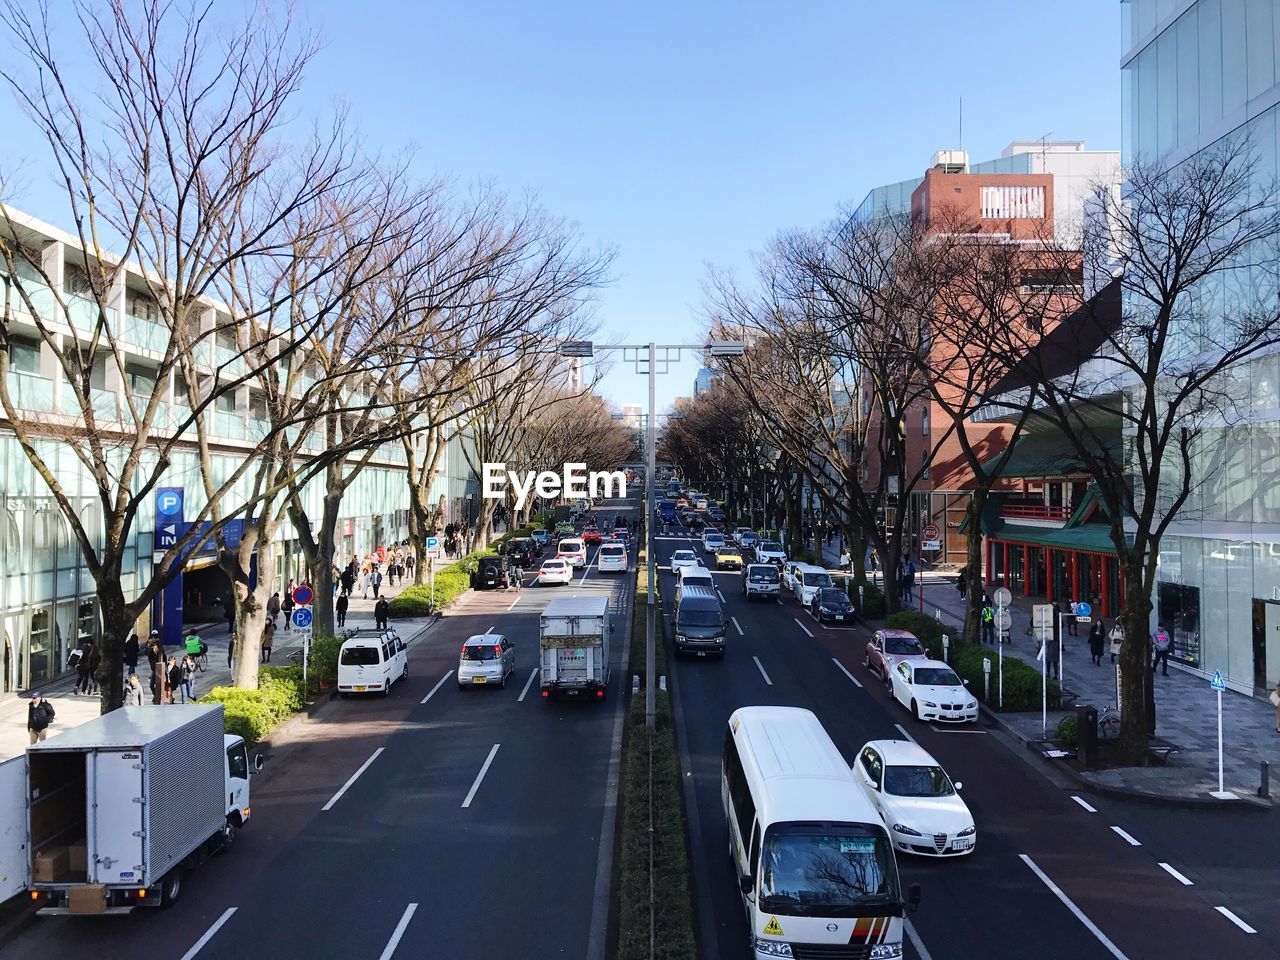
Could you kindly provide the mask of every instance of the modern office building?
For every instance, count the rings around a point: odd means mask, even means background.
[[[62,513],[19,445],[6,417],[0,417],[0,698],[42,684],[64,672],[69,651],[101,630],[94,584]],[[59,286],[69,307],[65,314],[45,313],[45,328],[55,330],[54,347],[45,341],[25,307],[14,296],[10,335],[9,394],[21,415],[39,423],[75,425],[81,412],[53,350],[77,332],[82,335],[90,329],[96,305],[81,297],[78,241],[70,234],[9,209],[5,212],[23,246],[37,256],[46,275]],[[122,364],[104,364],[92,373],[93,405],[100,422],[131,427],[127,396],[149,397],[155,387],[158,362],[169,337],[140,273],[130,270],[111,295],[107,318],[123,358]],[[398,443],[385,445],[346,493],[339,522],[338,553],[345,558],[407,537],[407,485],[404,448]],[[258,397],[248,382],[219,400],[206,422],[215,469],[227,475],[253,451],[262,427]],[[211,549],[190,556],[183,572],[182,609],[189,622],[201,617],[219,619],[227,582]],[[40,443],[89,531],[101,530],[101,508],[82,462],[56,431]],[[154,498],[148,498],[135,521],[121,581],[126,597],[135,597],[151,576],[157,524]],[[458,519],[478,486],[455,439],[437,473],[438,500],[452,519]],[[185,490],[189,514],[204,499],[194,444],[183,440],[162,479],[162,485]],[[306,576],[295,530],[287,521],[279,533],[274,583]],[[37,271],[23,266],[23,283],[40,309],[54,299]],[[185,401],[169,382],[157,430],[173,429],[171,414]],[[238,364],[234,350],[213,342],[206,358],[209,364]],[[313,517],[321,516],[322,480],[308,485],[303,496]],[[207,318],[211,323],[226,307],[209,302]],[[146,617],[137,627],[144,635],[152,621]],[[306,449],[318,452],[321,440],[315,437]]]
[[[645,410],[643,404],[633,403],[627,403],[622,405],[621,412],[621,417],[622,421],[628,429],[635,430],[644,429],[646,425],[645,420]]]
[[[706,367],[700,368],[695,378],[694,391],[695,396],[709,389],[715,378],[719,375],[717,371]]]
[[[1240,365],[1237,376],[1250,387],[1251,406],[1239,412],[1246,420],[1233,433],[1229,456],[1202,485],[1160,547],[1157,608],[1152,617],[1174,630],[1174,657],[1187,668],[1209,675],[1221,670],[1230,686],[1248,693],[1273,688],[1280,676],[1280,471],[1275,454],[1280,445],[1280,357],[1274,354]],[[1126,162],[1142,158],[1178,163],[1229,138],[1247,138],[1255,160],[1254,176],[1260,184],[1274,184],[1278,170],[1280,126],[1280,0],[1124,0],[1122,20],[1122,147]],[[1254,283],[1273,284],[1273,273],[1254,273]],[[1276,289],[1262,291],[1275,300]]]

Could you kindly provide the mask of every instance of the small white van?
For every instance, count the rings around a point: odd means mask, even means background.
[[[833,585],[829,574],[824,568],[809,564],[797,563],[788,564],[787,571],[790,575],[790,586],[795,597],[802,605],[807,607],[811,605],[814,597],[819,590]]]
[[[576,538],[565,538],[559,541],[557,548],[557,557],[566,560],[572,567],[576,568],[585,566],[587,562],[587,553],[584,540]]]
[[[602,573],[609,572],[626,572],[628,568],[628,555],[626,546],[619,543],[606,543],[601,545],[597,553],[596,560],[598,571]]]
[[[370,692],[378,692],[387,696],[393,683],[406,677],[408,672],[406,647],[395,631],[360,630],[344,641],[340,651],[338,665],[338,696]]]

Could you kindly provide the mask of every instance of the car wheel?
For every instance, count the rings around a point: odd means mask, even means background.
[[[913,699],[910,707],[913,718],[918,721],[921,719],[917,702]]]
[[[381,694],[384,698],[388,696],[390,691],[391,685],[390,679],[385,680],[381,691]]]
[[[180,899],[183,887],[183,872],[180,866],[171,870],[169,874],[165,876],[161,882],[161,908],[171,908]]]

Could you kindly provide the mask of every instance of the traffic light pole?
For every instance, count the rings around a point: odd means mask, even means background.
[[[648,347],[648,409],[649,413],[646,440],[647,471],[645,528],[648,532],[647,553],[647,571],[646,664],[646,728],[654,730],[656,722],[656,619],[659,612],[656,605],[656,565],[654,509],[655,505],[656,461],[656,344],[650,343]]]

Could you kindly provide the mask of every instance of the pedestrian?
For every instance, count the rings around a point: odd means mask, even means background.
[[[1269,695],[1269,699],[1272,705],[1276,707],[1276,727],[1277,733],[1280,733],[1280,682],[1278,682],[1274,690]]]
[[[383,580],[383,575],[376,564],[371,572],[370,583],[372,588],[375,600],[378,599],[380,590]]]
[[[101,652],[100,645],[96,643],[86,642],[89,689],[88,693],[96,696],[99,692],[98,676],[101,663]]]
[[[354,564],[346,566],[341,575],[341,586],[343,594],[349,596],[354,588],[356,577],[356,572],[354,568]]]
[[[413,576],[414,568],[416,564],[416,559],[414,554],[411,552],[406,555],[405,564],[406,571],[408,576]]]
[[[195,702],[193,684],[196,667],[195,663],[190,655],[185,655],[180,665],[182,703]]]
[[[360,581],[363,599],[368,599],[368,592],[370,584],[371,572],[370,568],[365,567],[362,572]]]
[[[150,689],[153,704],[162,704],[163,682],[163,660],[158,631],[152,630],[148,639],[145,652],[150,668]]]
[[[389,605],[386,598],[380,598],[375,605],[374,612],[376,629],[384,630],[388,629]]]
[[[1121,652],[1124,635],[1123,629],[1118,619],[1113,625],[1108,635],[1109,642],[1110,658],[1111,663],[1115,664]]]
[[[273,621],[267,620],[263,628],[261,643],[261,662],[269,662],[271,658],[273,639],[276,627]]]
[[[1078,623],[1076,611],[1078,606],[1078,602],[1073,600],[1068,606],[1064,618],[1066,624],[1067,632],[1070,636],[1078,636]]]
[[[56,715],[54,708],[38,691],[32,694],[29,706],[27,727],[31,745],[46,739],[48,729]]]
[[[909,558],[907,562],[907,575],[906,579],[907,589],[907,600],[914,600],[914,592],[917,569],[913,558]]]
[[[175,692],[181,688],[183,683],[183,674],[182,667],[177,658],[171,656],[168,660],[168,664],[166,672],[167,689],[166,704],[175,704]]]
[[[348,595],[345,593],[340,594],[335,602],[335,609],[338,627],[344,627],[349,604]]]
[[[238,642],[238,635],[233,630],[229,637],[227,653],[227,666],[229,670],[234,670],[234,659]]]
[[[1102,618],[1098,616],[1091,625],[1089,635],[1089,644],[1092,662],[1096,665],[1100,665],[1102,656],[1104,652],[1105,630]]]
[[[67,669],[75,672],[77,677],[75,685],[73,687],[73,694],[79,694],[82,675],[82,667],[85,663],[85,650],[81,647],[76,647],[69,652],[66,665]]]
[[[143,693],[136,673],[130,675],[124,692],[125,698],[125,706],[143,706]]]
[[[284,617],[284,628],[286,632],[291,631],[291,619],[294,606],[293,593],[291,589],[286,593],[281,603],[281,611]]]
[[[1168,661],[1171,645],[1171,637],[1164,624],[1160,622],[1156,631],[1152,636],[1152,642],[1154,653],[1151,668],[1153,675],[1158,665],[1162,667],[1162,676],[1168,676]]]
[[[1036,655],[1045,657],[1045,669],[1049,678],[1058,678],[1058,666],[1061,649],[1061,635],[1059,623],[1056,619],[1046,639],[1041,644],[1041,648]]]
[[[995,645],[995,612],[989,599],[984,596],[983,605],[980,612],[981,632],[981,643]]]
[[[277,621],[281,610],[281,600],[279,592],[273,592],[267,603],[267,614],[273,624]]]
[[[850,571],[851,573],[851,558],[848,550],[841,551],[839,558],[839,566],[841,570]]]
[[[123,662],[126,669],[126,676],[136,676],[138,659],[140,652],[139,639],[137,633],[132,633],[129,637],[124,646]]]
[[[223,608],[224,616],[226,620],[229,631],[234,631],[235,623],[235,605],[233,596],[229,596],[224,602]]]

